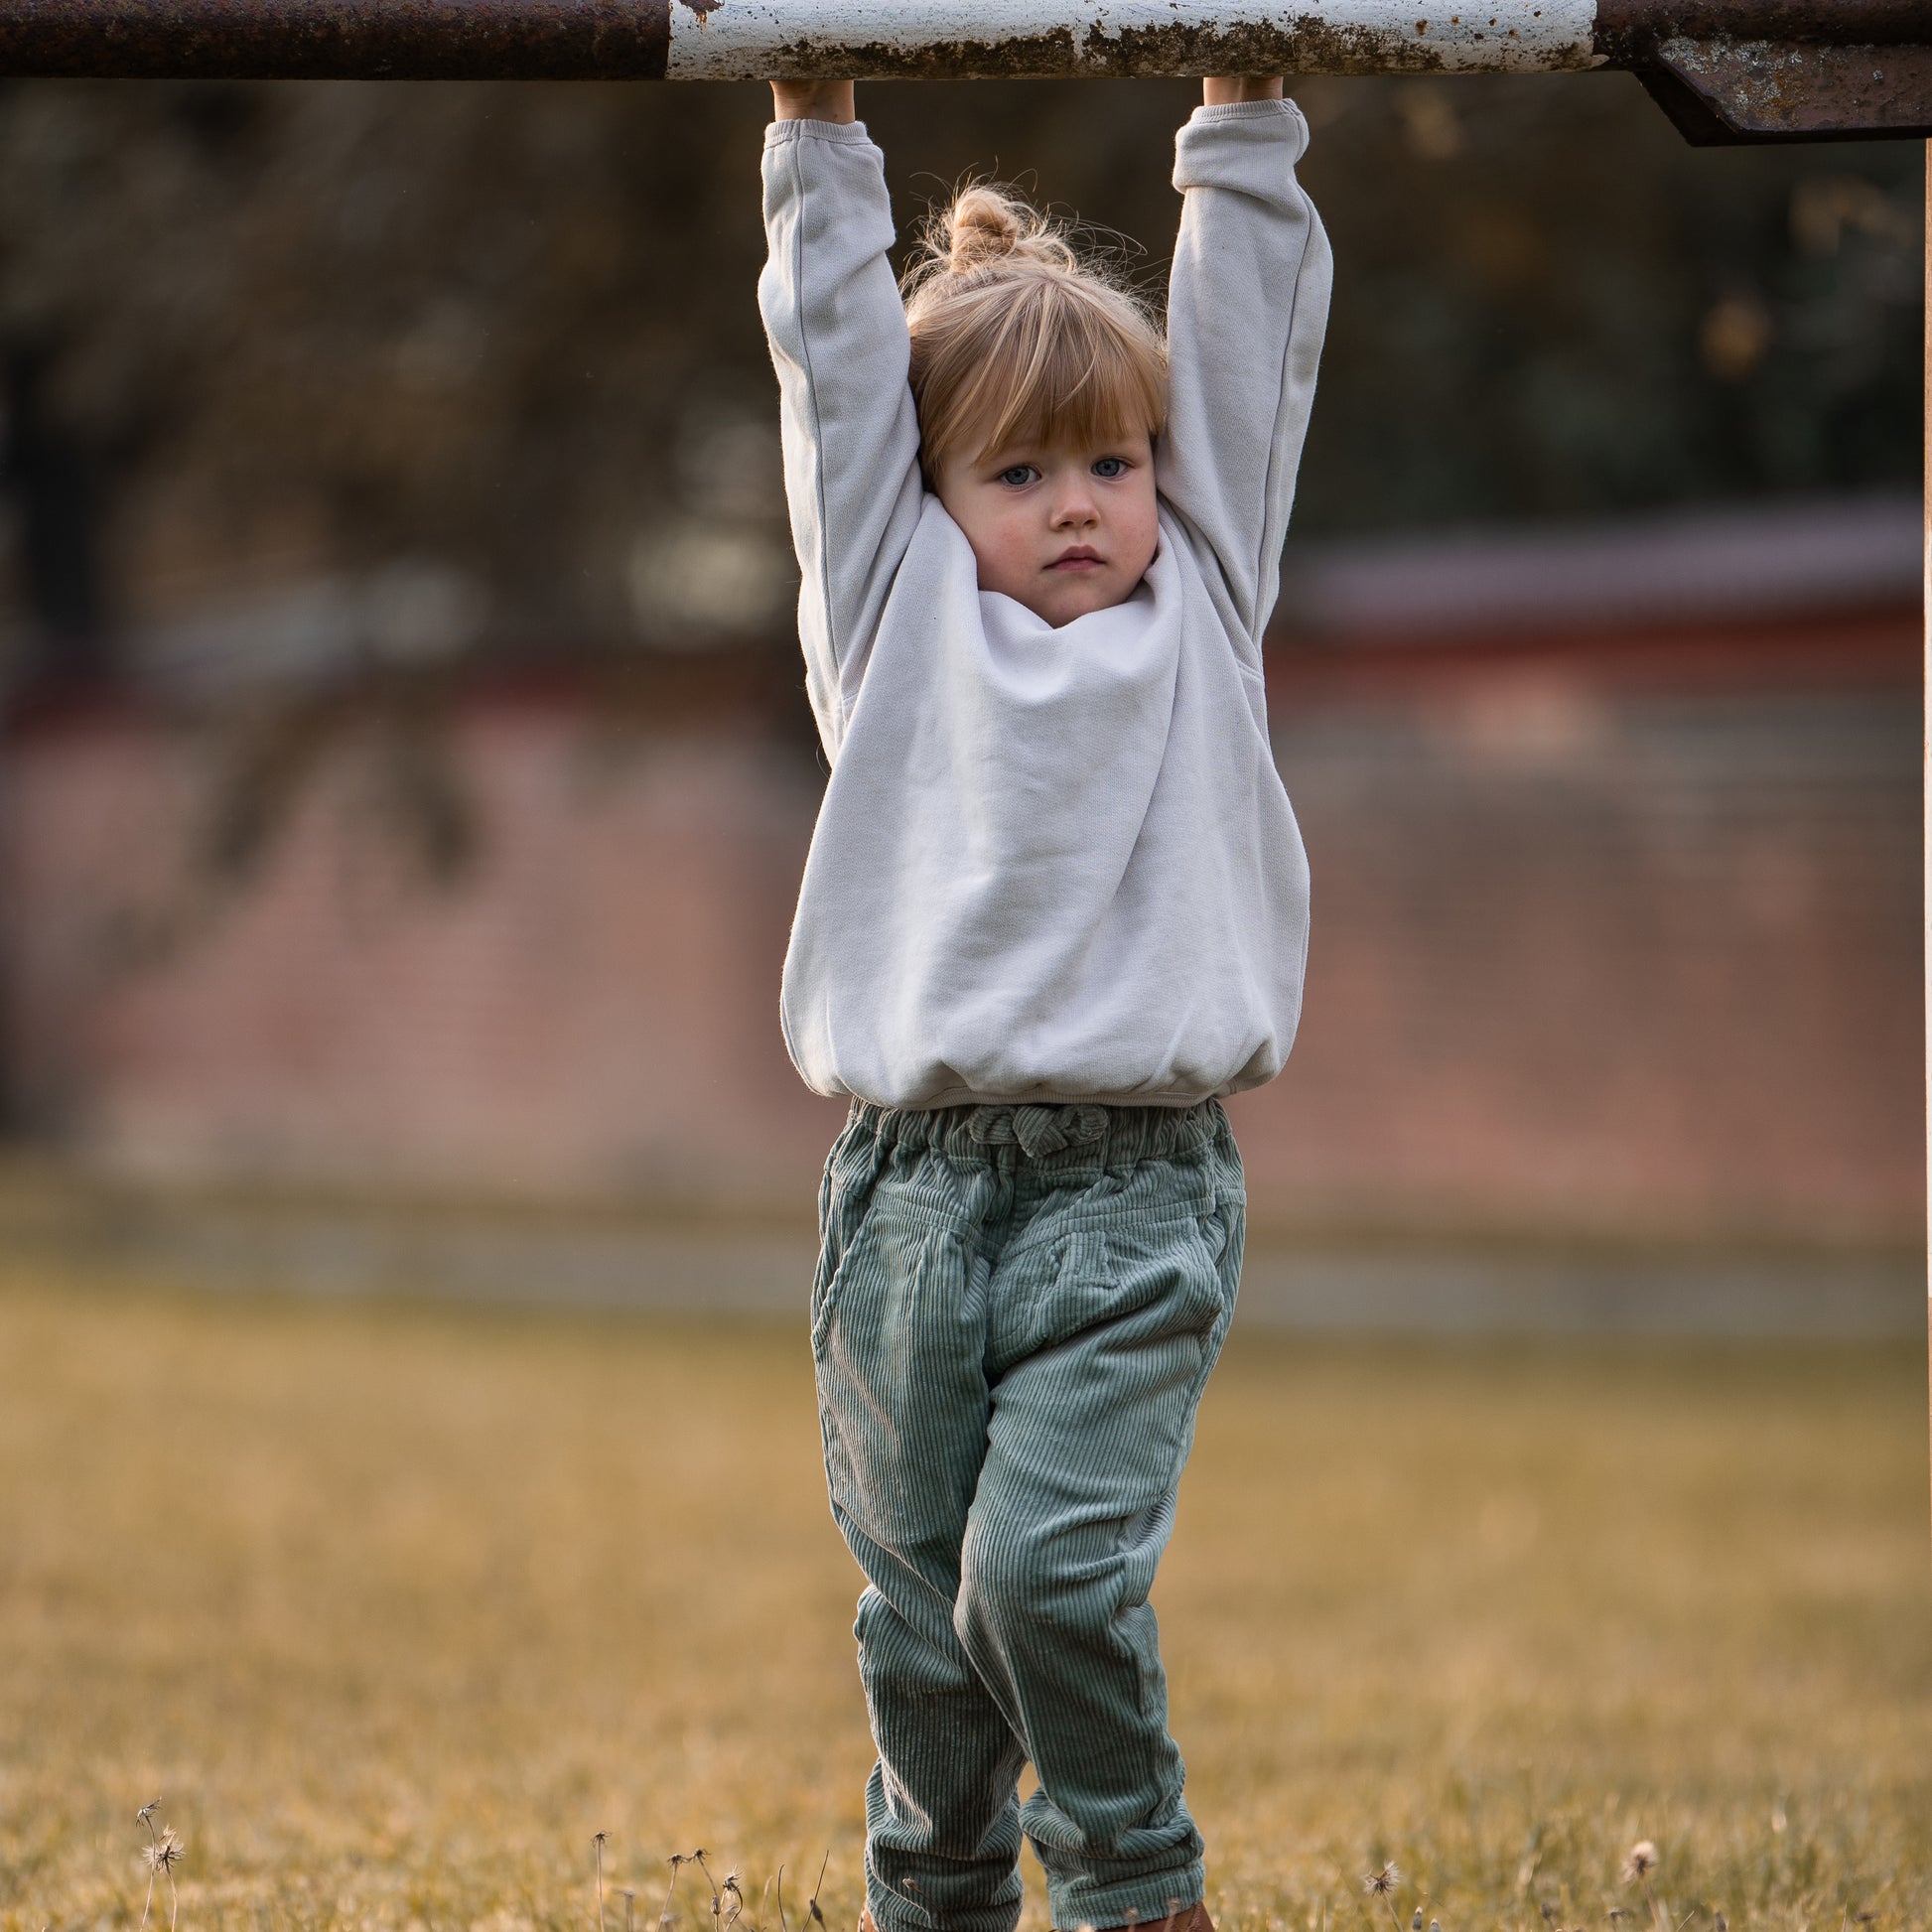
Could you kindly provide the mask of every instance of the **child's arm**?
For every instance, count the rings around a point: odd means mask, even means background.
[[[1280,82],[1208,80],[1204,105],[1178,133],[1173,181],[1184,197],[1169,299],[1170,413],[1157,456],[1157,482],[1186,530],[1213,586],[1224,591],[1231,627],[1248,642],[1243,658],[1258,676],[1261,634],[1278,594],[1279,568],[1328,307],[1331,258],[1321,225],[1294,174],[1308,137],[1299,109],[1282,100]]]
[[[777,117],[767,130],[763,162],[763,206],[769,255],[758,285],[760,307],[779,383],[784,470],[792,532],[802,575],[798,621],[810,695],[828,751],[836,753],[880,615],[922,508],[916,417],[907,381],[909,340],[888,252],[895,237],[881,155],[853,118],[852,83],[772,83]]]

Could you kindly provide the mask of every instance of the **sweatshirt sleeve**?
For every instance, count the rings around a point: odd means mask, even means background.
[[[766,130],[761,179],[768,256],[759,282],[759,305],[779,385],[783,465],[791,528],[802,577],[798,617],[809,693],[829,757],[835,757],[892,582],[918,521],[922,500],[915,412],[907,381],[909,350],[903,312],[888,253],[895,237],[881,152],[861,125],[798,120],[771,123]]]
[[[1330,255],[1324,231],[1294,171],[1308,141],[1307,123],[1293,102],[1261,101],[1198,108],[1177,133],[1173,185],[1184,197],[1169,291],[1170,412],[1157,457],[1157,479],[1225,607],[1249,669],[1260,672],[1260,641],[1279,589],[1280,561],[1312,398],[1330,292]]]

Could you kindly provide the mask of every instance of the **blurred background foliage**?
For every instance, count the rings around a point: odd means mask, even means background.
[[[760,86],[13,83],[0,90],[0,354],[5,371],[0,632],[17,670],[111,671],[116,654],[167,658],[171,639],[277,641],[276,658],[418,664],[455,657],[788,642],[793,576],[779,484],[772,386],[756,311]],[[1312,536],[1542,519],[1911,482],[1918,470],[1920,156],[1915,144],[1694,152],[1624,75],[1303,82],[1314,139],[1305,174],[1333,237],[1341,271],[1297,526]],[[901,228],[963,172],[989,168],[1143,244],[1135,270],[1157,288],[1172,244],[1171,130],[1197,95],[1191,83],[869,84],[860,106],[887,150]]]

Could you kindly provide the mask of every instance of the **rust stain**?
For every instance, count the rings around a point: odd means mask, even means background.
[[[1673,107],[1667,91],[1658,95],[1692,140],[1798,140],[1859,135],[1932,136],[1932,43],[1860,47],[1674,39],[1656,49],[1656,69],[1696,100],[1689,113]]]
[[[1311,13],[1274,23],[1219,27],[1174,23],[1158,28],[1124,28],[1090,33],[1082,50],[1082,71],[1124,76],[1170,74],[1195,75],[1219,73],[1422,73],[1448,71],[1464,46],[1458,39],[1446,39],[1427,17],[1416,21],[1414,34],[1396,27],[1339,26]],[[1577,65],[1587,62],[1588,49],[1577,49]],[[1467,44],[1472,47],[1482,36],[1469,32]]]
[[[1433,73],[1467,65],[1518,66],[1522,57],[1501,51],[1487,62],[1477,50],[1485,36],[1459,25],[1453,34],[1425,18],[1412,36],[1405,25],[1338,25],[1314,12],[1284,12],[1269,20],[1231,23],[1173,20],[1158,25],[1074,24],[1002,39],[962,37],[926,42],[913,34],[854,42],[829,35],[797,34],[770,48],[746,46],[723,57],[704,57],[702,75],[718,79],[1137,77],[1168,75],[1314,73]],[[1588,45],[1583,42],[1536,65],[1584,67],[1594,64]]]
[[[1114,77],[1237,73],[1436,71],[1444,66],[1440,49],[1420,45],[1395,31],[1335,26],[1311,16],[1303,16],[1284,26],[1244,25],[1222,28],[1173,23],[1155,28],[1123,28],[1114,33],[1090,33],[1082,50],[1082,70]]]
[[[669,50],[669,0],[11,0],[0,7],[0,76],[311,78],[663,78]]]
[[[1598,0],[1594,38],[1597,51],[1620,63],[1641,59],[1662,42],[1679,40],[1809,45],[1904,45],[1932,43],[1932,5],[1926,0]]]
[[[952,41],[910,46],[880,42],[858,44],[807,37],[782,43],[758,70],[774,78],[926,78],[947,77],[1024,78],[1061,76],[1077,69],[1078,56],[1070,29],[1059,28],[1043,35],[997,41]]]

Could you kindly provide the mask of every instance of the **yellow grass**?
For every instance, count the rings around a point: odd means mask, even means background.
[[[610,1918],[655,1929],[669,1853],[701,1846],[758,1900],[780,1860],[792,1924],[827,1848],[826,1912],[841,1932],[859,1902],[860,1785],[870,1760],[848,1634],[855,1576],[825,1513],[803,1334],[638,1320],[208,1299],[16,1274],[0,1281],[0,1929],[133,1926],[144,1904],[135,1809],[159,1793],[188,1850],[179,1875],[182,1928],[591,1926],[592,1833],[609,1833]],[[1501,1925],[1648,1923],[1646,1902],[1616,1869],[1633,1839],[1655,1840],[1670,1923],[1834,1927],[1867,1909],[1881,1926],[1932,1925],[1932,1565],[1928,1565],[1923,1357],[1913,1349],[1376,1347],[1238,1336],[1213,1383],[1159,1597],[1191,1792],[1210,1843],[1210,1899],[1225,1925],[1356,1927],[1376,1923],[1360,1874],[1395,1859],[1402,1924],[1420,1899],[1448,1932]],[[703,1881],[684,1879],[679,1923],[703,1932]]]

